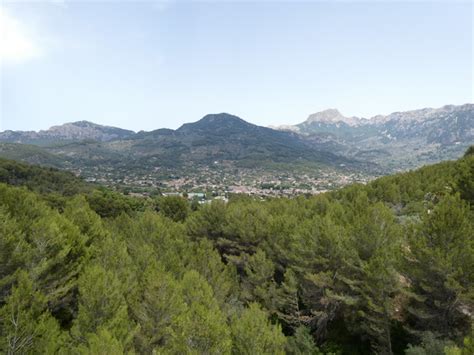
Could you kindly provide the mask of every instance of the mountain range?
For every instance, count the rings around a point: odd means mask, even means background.
[[[8,131],[0,133],[0,155],[7,158],[70,169],[81,172],[95,170],[120,172],[124,175],[135,173],[143,175],[151,174],[180,175],[191,175],[197,168],[220,167],[231,169],[237,167],[251,169],[278,170],[291,170],[297,167],[317,169],[322,168],[360,170],[367,166],[366,162],[361,162],[315,148],[302,136],[293,132],[281,131],[254,125],[228,113],[207,115],[197,122],[184,124],[176,130],[162,129],[147,132],[141,131],[137,133],[117,128],[102,126],[93,123],[81,121],[54,127],[46,131],[34,132],[16,132]]]
[[[104,142],[119,139],[123,139],[132,136],[136,132],[119,128],[100,125],[87,121],[79,121],[51,127],[47,130],[35,131],[17,131],[7,130],[0,133],[0,141],[5,142],[10,142],[28,144],[45,145],[57,143],[59,141],[95,140]]]
[[[176,174],[186,175],[198,168],[217,167],[259,169],[264,170],[277,169],[291,172],[303,167],[312,170],[322,169],[345,170],[378,174],[413,168],[428,163],[459,157],[474,140],[474,104],[467,104],[460,106],[447,106],[437,109],[426,109],[393,113],[387,116],[376,116],[370,119],[343,116],[338,110],[332,109],[310,115],[307,120],[299,124],[268,128],[252,124],[227,113],[207,115],[197,122],[184,124],[176,130],[168,129],[135,132],[119,128],[100,125],[86,121],[73,122],[41,131],[0,131],[0,156],[18,160],[76,170],[80,172],[100,171],[103,175],[107,171],[121,171],[125,175],[130,173],[147,174],[159,172],[165,175]]]
[[[380,115],[368,119],[356,117],[345,117],[337,109],[331,109],[310,115],[307,120],[297,125],[276,127],[276,129],[294,132],[302,136],[306,140],[311,142],[312,147],[323,150],[329,150],[337,154],[354,159],[373,162],[389,170],[404,170],[417,167],[421,165],[448,159],[454,159],[462,155],[466,148],[474,142],[474,104],[466,104],[459,106],[449,105],[436,109],[431,108],[402,112],[396,112],[386,116]]]

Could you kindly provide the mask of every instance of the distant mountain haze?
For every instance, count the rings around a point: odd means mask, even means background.
[[[313,147],[320,149],[328,149],[335,153],[354,158],[374,162],[389,169],[402,170],[447,159],[454,159],[460,156],[467,147],[474,142],[474,104],[465,104],[459,106],[447,105],[437,109],[429,108],[403,112],[395,112],[386,116],[378,115],[369,119],[356,117],[345,117],[335,109],[331,109],[310,115],[306,121],[293,126],[279,126],[274,129],[296,132],[312,143]]]
[[[309,115],[305,121],[299,124],[293,125],[288,125],[272,126],[273,129],[302,128],[308,127],[314,124],[324,123],[329,124],[343,123],[352,126],[384,124],[389,121],[397,120],[406,122],[407,121],[424,121],[432,119],[436,119],[443,115],[456,114],[464,112],[472,112],[474,108],[474,104],[465,104],[463,105],[447,105],[440,108],[426,108],[415,110],[400,112],[395,112],[388,115],[377,115],[371,118],[355,117],[357,116],[347,117],[341,114],[337,109],[333,108],[329,109]]]
[[[54,161],[56,165],[74,167],[97,164],[152,167],[161,166],[177,168],[193,164],[208,165],[222,160],[238,166],[259,167],[268,164],[315,164],[319,166],[349,166],[362,169],[380,169],[388,171],[409,169],[428,163],[459,157],[474,140],[474,104],[467,104],[459,106],[448,105],[437,109],[428,108],[376,116],[370,119],[344,116],[335,108],[309,115],[307,120],[299,124],[268,128],[252,124],[236,116],[225,113],[207,115],[195,122],[184,124],[176,130],[166,129],[135,132],[119,128],[100,125],[86,121],[68,123],[37,132],[7,131],[0,133],[0,142],[26,144],[30,146],[14,146],[3,144],[0,150],[2,156],[33,162],[32,156],[38,156],[41,164]]]
[[[52,127],[47,130],[42,130],[37,132],[33,131],[13,131],[9,130],[0,133],[0,141],[20,143],[48,143],[65,140],[66,141],[83,140],[87,140],[91,139],[99,141],[107,141],[125,138],[135,134],[135,132],[115,127],[104,126],[87,121],[79,121],[75,122],[69,123]]]
[[[235,168],[271,170],[277,168],[283,171],[292,171],[297,168],[312,169],[316,171],[323,169],[351,168],[357,170],[365,169],[372,163],[361,162],[312,147],[304,137],[292,132],[281,131],[254,125],[230,114],[223,113],[207,115],[197,122],[185,124],[176,130],[160,129],[148,132],[143,131],[136,133],[115,128],[99,126],[89,122],[76,122],[38,132],[0,132],[0,156],[13,159],[74,170],[80,172],[88,171],[93,176],[99,171],[102,177],[108,171],[120,172],[121,176],[135,175],[143,176],[156,175],[157,171],[164,176],[187,176],[207,167],[229,170]]]

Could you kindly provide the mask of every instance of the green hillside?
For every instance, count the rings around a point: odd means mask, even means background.
[[[36,164],[67,169],[80,173],[83,177],[100,181],[109,186],[120,184],[126,178],[133,178],[134,184],[141,180],[163,181],[172,176],[191,176],[197,179],[210,170],[218,170],[225,179],[230,180],[235,177],[232,170],[236,168],[245,169],[248,175],[274,174],[282,171],[300,175],[295,170],[318,174],[322,171],[340,172],[379,173],[375,164],[360,161],[355,158],[347,159],[326,150],[315,149],[301,137],[293,133],[280,131],[251,124],[233,115],[223,113],[207,115],[197,122],[185,124],[177,130],[161,129],[149,132],[119,134],[110,127],[104,127],[87,123],[94,126],[92,138],[85,138],[89,131],[83,132],[82,139],[66,129],[80,129],[80,122],[60,126],[69,134],[60,137],[48,144],[34,145],[14,143],[0,143],[0,157]],[[0,134],[0,141],[9,141],[30,142],[31,131],[21,140],[11,132],[5,132],[6,138]],[[102,139],[104,132],[108,132],[105,137],[116,137],[106,140]],[[54,130],[47,134],[58,133]]]
[[[46,166],[58,167],[62,165],[62,158],[56,156],[45,149],[41,147],[34,145],[23,144],[13,143],[0,143],[0,155],[2,158],[15,160],[19,161],[23,161],[32,164],[38,164]]]
[[[217,201],[203,206],[191,206],[179,197],[137,199],[86,184],[70,174],[0,160],[0,197],[0,353],[20,354],[47,353],[120,354],[124,353],[219,354],[473,354],[474,274],[474,157],[471,149],[464,158],[427,167],[408,173],[385,177],[366,185],[352,185],[337,191],[311,197],[281,198],[261,200],[237,196],[226,204]],[[51,194],[61,197],[62,204],[51,203]]]
[[[91,190],[91,185],[86,184],[83,180],[77,177],[71,173],[53,168],[46,168],[35,165],[31,165],[11,160],[0,158],[0,182],[16,186],[24,186],[33,191],[40,193],[56,193],[67,196]]]

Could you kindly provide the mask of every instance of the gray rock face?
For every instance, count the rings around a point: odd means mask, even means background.
[[[68,123],[58,126],[54,126],[47,130],[42,130],[38,132],[32,131],[6,131],[0,133],[0,141],[14,143],[27,143],[32,144],[51,143],[65,141],[92,140],[104,142],[119,139],[127,138],[135,134],[133,131],[112,127],[99,125],[88,121],[77,121],[79,122]]]
[[[306,121],[294,126],[280,126],[279,129],[296,131],[315,146],[321,149],[326,148],[346,156],[351,156],[368,160],[393,168],[397,167],[401,169],[413,168],[423,164],[435,162],[440,160],[456,158],[470,145],[474,143],[474,104],[465,104],[459,106],[449,105],[436,109],[431,108],[402,112],[395,112],[387,116],[379,115],[371,118],[345,117],[336,110],[332,109],[310,115]]]
[[[342,123],[346,124],[350,126],[357,126],[366,123],[367,120],[361,118],[355,117],[346,117],[341,114],[337,109],[328,109],[323,111],[310,115],[307,120],[303,123],[305,126],[309,126],[312,124],[324,123],[325,124],[335,124]]]

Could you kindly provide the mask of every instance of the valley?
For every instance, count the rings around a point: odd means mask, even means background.
[[[472,30],[474,5],[468,1],[230,1],[152,0],[148,1],[5,0],[0,8],[0,355],[474,355],[474,118]]]
[[[85,121],[69,123],[39,132],[6,131],[0,133],[0,157],[69,170],[88,181],[98,183],[124,192],[145,195],[160,193],[199,193],[226,198],[230,193],[242,193],[260,196],[292,196],[302,194],[316,194],[354,183],[366,183],[382,175],[413,169],[423,165],[458,158],[474,140],[474,104],[459,106],[445,106],[439,109],[425,109],[370,118],[344,117],[335,108],[311,115],[299,125],[268,128],[251,124],[236,116],[224,113],[207,115],[196,122],[185,124],[176,130],[164,129],[137,132],[99,125]]]

